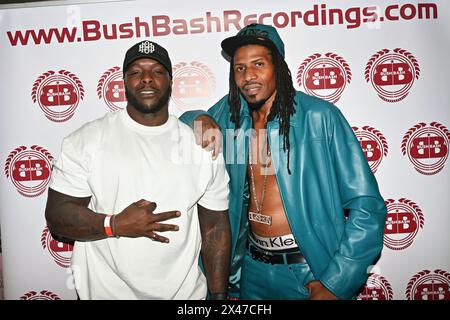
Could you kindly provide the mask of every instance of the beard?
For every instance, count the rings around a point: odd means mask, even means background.
[[[128,103],[132,106],[139,112],[143,114],[152,114],[156,113],[160,111],[167,105],[170,98],[172,89],[170,85],[164,94],[160,97],[158,101],[152,105],[148,106],[138,102],[135,95],[134,95],[125,87],[125,93]]]
[[[252,103],[248,102],[248,104],[250,111],[257,111],[266,103],[267,99],[261,99],[263,100],[256,101]]]

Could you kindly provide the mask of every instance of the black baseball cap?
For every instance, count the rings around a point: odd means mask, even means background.
[[[134,61],[141,58],[148,58],[153,59],[157,61],[165,67],[169,73],[171,79],[172,77],[172,66],[170,58],[168,54],[167,50],[158,44],[152,41],[144,40],[134,45],[126,52],[122,70],[123,70],[124,74],[129,65]]]
[[[229,57],[233,57],[234,53],[239,47],[250,44],[257,44],[262,45],[273,48],[284,58],[285,57],[284,44],[279,35],[276,29],[272,26],[261,24],[253,23],[241,29],[235,36],[224,39],[221,43],[221,46],[224,51]]]

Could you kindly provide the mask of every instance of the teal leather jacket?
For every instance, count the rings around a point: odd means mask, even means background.
[[[336,106],[298,91],[295,98],[296,104],[296,112],[290,119],[290,175],[287,169],[287,152],[283,151],[283,140],[279,133],[278,117],[267,124],[269,144],[281,197],[290,227],[297,243],[305,257],[315,278],[340,299],[354,298],[359,289],[364,285],[367,278],[368,267],[374,263],[379,255],[383,246],[383,233],[387,210],[383,199],[379,192],[377,183],[351,127]],[[232,256],[230,272],[230,296],[239,297],[239,283],[242,259],[245,253],[245,244],[249,227],[247,216],[249,193],[246,171],[248,155],[248,129],[252,129],[252,118],[245,100],[241,97],[241,129],[234,139],[234,124],[230,119],[228,96],[225,96],[207,111],[220,126],[223,136],[223,151],[230,180],[230,197],[229,210],[232,235]],[[205,111],[191,111],[183,114],[180,120],[192,126],[194,119]]]

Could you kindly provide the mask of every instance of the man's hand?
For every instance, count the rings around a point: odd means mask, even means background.
[[[310,282],[305,286],[305,287],[309,289],[310,293],[309,298],[309,300],[338,300],[338,298],[325,287],[322,285],[320,281],[314,280]]]
[[[159,213],[153,213],[156,208],[156,203],[142,199],[127,207],[119,214],[114,217],[114,232],[116,236],[133,237],[148,237],[155,241],[166,243],[168,243],[169,239],[160,235],[155,233],[155,231],[161,232],[170,231],[178,231],[179,229],[178,225],[160,223],[160,222],[179,217],[181,212],[177,211],[171,211]]]
[[[222,135],[221,130],[217,123],[208,115],[200,115],[195,119],[194,124],[194,132],[196,144],[201,145],[205,150],[209,151],[213,150],[212,158],[216,159],[218,155],[222,150]]]
[[[104,226],[105,214],[99,214],[87,208],[90,201],[91,197],[75,197],[64,194],[49,188],[45,215],[50,232],[58,237],[80,241],[91,241],[103,239],[106,237]],[[179,211],[171,211],[159,213],[153,213],[156,208],[155,203],[142,199],[130,205],[121,212],[111,218],[114,236],[135,237],[148,237],[156,241],[168,243],[170,240],[155,233],[155,231],[161,232],[168,231],[176,231],[180,228],[176,225],[159,223],[161,222],[181,216]]]

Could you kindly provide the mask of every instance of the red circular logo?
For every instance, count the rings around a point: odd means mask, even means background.
[[[444,125],[432,121],[428,127],[425,123],[418,123],[407,131],[402,140],[401,146],[403,155],[407,154],[410,161],[413,165],[417,172],[426,175],[431,175],[439,173],[443,168],[448,156],[448,149],[450,137],[450,133]]]
[[[35,197],[41,195],[45,190],[50,180],[51,174],[51,164],[53,157],[47,150],[37,145],[32,145],[29,151],[24,145],[12,150],[6,160],[4,170],[6,177],[11,179],[13,184],[21,195],[28,197]]]
[[[393,300],[393,290],[391,284],[382,276],[374,273],[369,275],[369,277],[363,289],[359,294],[357,298],[359,300]]]
[[[69,120],[73,115],[80,101],[84,96],[84,88],[77,76],[70,72],[65,70],[60,70],[56,73],[50,69],[37,78],[32,87],[32,99],[35,104],[37,101],[39,106],[49,120],[56,122],[63,122]]]
[[[405,249],[411,245],[420,228],[423,228],[424,222],[424,216],[419,206],[414,202],[404,198],[400,198],[397,203],[394,199],[389,199],[385,201],[388,211],[385,224],[384,235],[384,245],[389,248],[395,250],[401,250]]]
[[[45,227],[42,233],[41,238],[41,244],[43,249],[47,249],[54,260],[59,266],[66,268],[70,267],[71,258],[73,249],[73,245],[64,242],[60,242],[56,240],[52,237],[48,227]]]
[[[326,100],[332,103],[336,103],[340,98],[344,90],[347,83],[350,83],[352,74],[349,65],[343,58],[336,54],[329,52],[323,57],[320,53],[315,53],[304,60],[298,69],[297,76],[297,81],[299,86],[304,86],[305,91],[309,94]]]
[[[194,61],[189,64],[181,62],[173,66],[172,100],[173,100],[178,109],[184,111],[201,106],[210,105],[211,103],[210,99],[212,98],[216,85],[215,77],[209,68],[205,65],[199,62]]]
[[[366,83],[370,81],[372,85],[381,99],[387,102],[393,103],[403,100],[408,94],[414,82],[414,79],[419,79],[420,71],[419,65],[417,60],[409,51],[397,47],[392,54],[389,49],[384,49],[380,50],[371,57],[366,65],[365,72]]]
[[[387,156],[388,152],[388,145],[386,139],[381,132],[374,128],[369,126],[363,126],[362,128],[352,127],[359,142],[361,146],[363,152],[368,162],[373,173],[375,173],[382,160]]]
[[[30,291],[26,293],[20,297],[20,300],[61,300],[61,298],[56,294],[50,291],[46,290],[43,290],[39,292],[39,293],[35,291]]]
[[[109,69],[103,73],[98,82],[97,89],[97,94],[99,99],[103,99],[106,104],[111,111],[115,111],[126,107],[127,100],[125,94],[125,89],[123,79],[123,74],[120,67],[116,66]]]
[[[407,285],[406,296],[408,300],[450,300],[450,273],[441,269],[437,269],[432,272],[429,270],[423,270],[414,275],[410,280]]]

